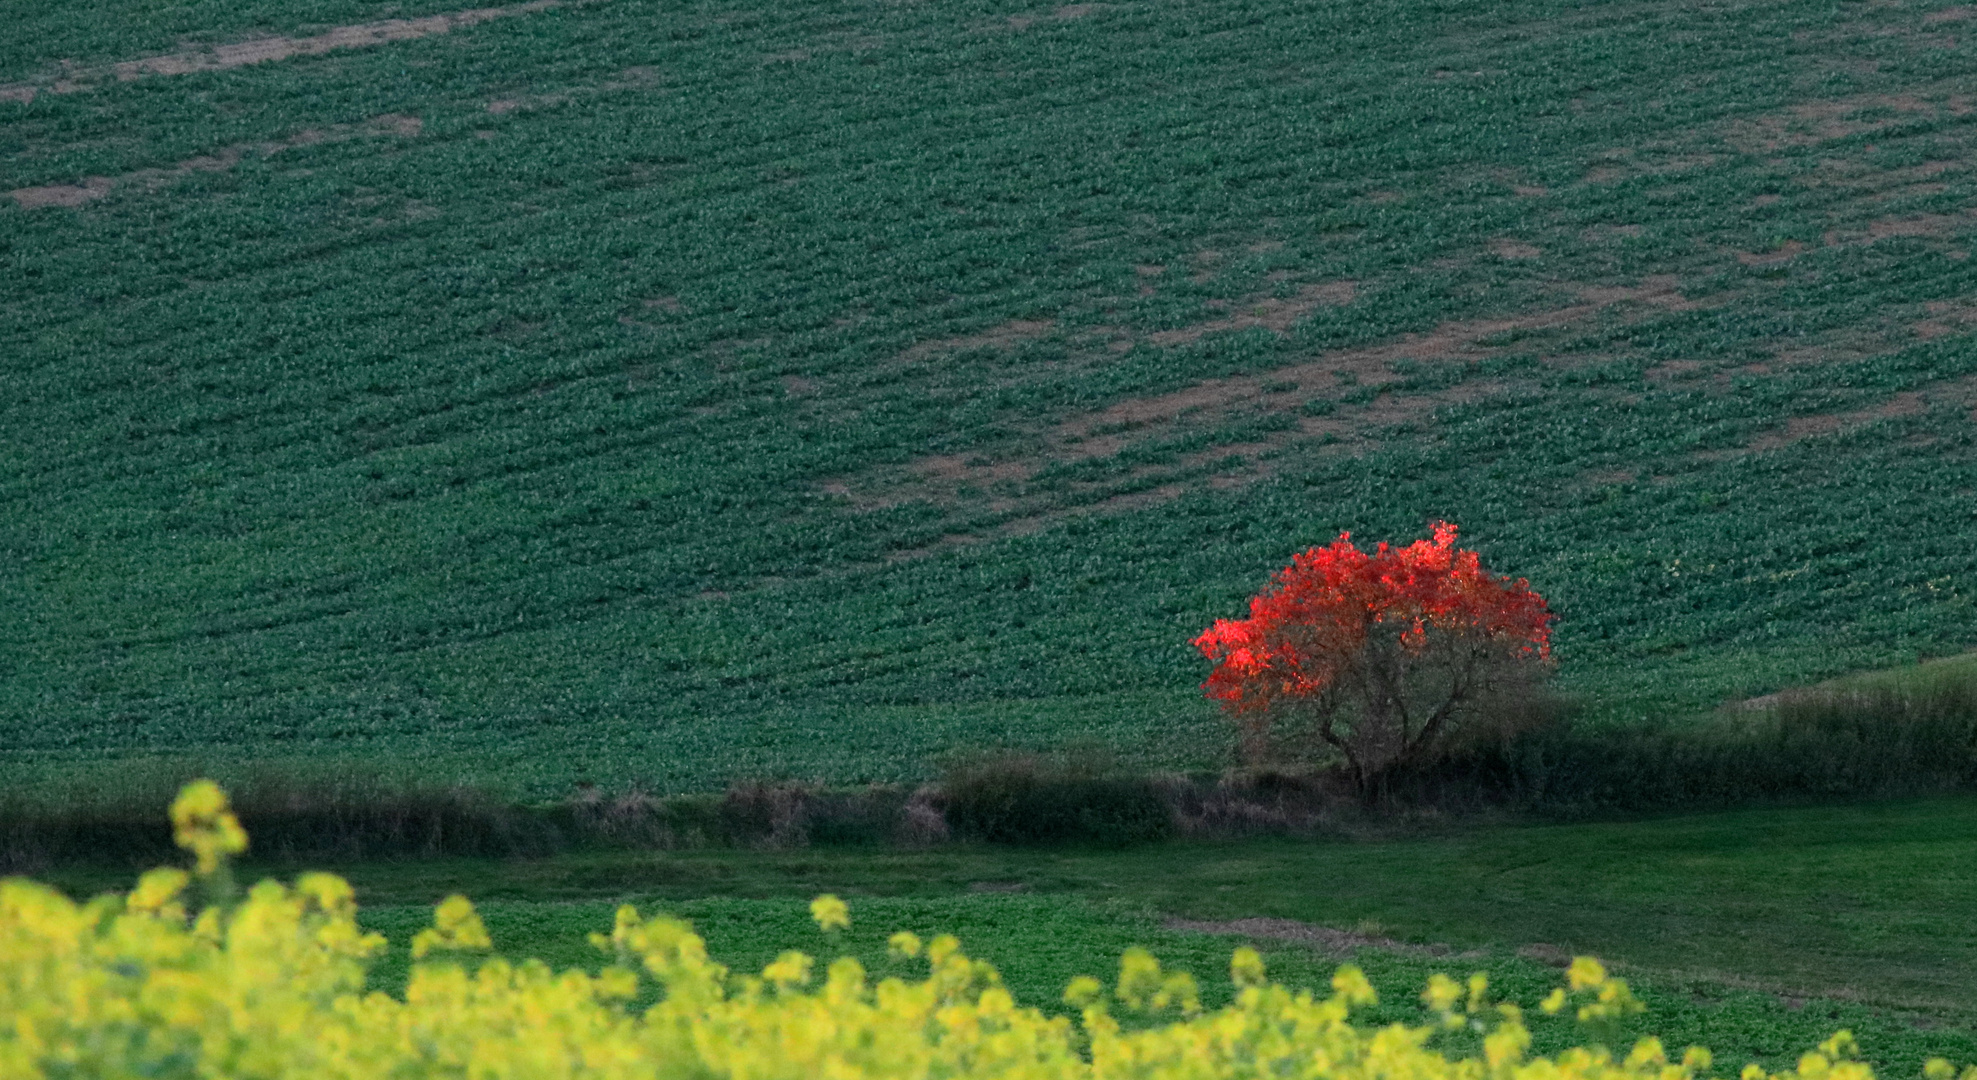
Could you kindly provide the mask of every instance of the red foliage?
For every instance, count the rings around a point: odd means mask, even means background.
[[[1490,576],[1482,569],[1477,552],[1455,548],[1456,527],[1437,522],[1433,538],[1395,549],[1382,542],[1372,553],[1359,550],[1345,533],[1331,545],[1298,554],[1251,603],[1247,620],[1219,620],[1192,643],[1216,664],[1203,689],[1238,717],[1306,706],[1323,721],[1319,734],[1343,752],[1356,773],[1404,758],[1440,736],[1454,707],[1489,681],[1491,665],[1549,659],[1549,610],[1527,581]],[[1354,710],[1346,731],[1334,732],[1334,721],[1348,703]]]

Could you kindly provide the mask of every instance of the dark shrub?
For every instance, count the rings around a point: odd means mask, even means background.
[[[1011,844],[1085,843],[1116,846],[1165,838],[1174,832],[1173,812],[1154,781],[1144,776],[1121,775],[1091,764],[1050,762],[1033,755],[1010,755],[974,761],[951,770],[942,784],[945,819],[956,835],[965,839]]]
[[[804,846],[809,842],[812,804],[818,793],[813,786],[787,782],[748,782],[730,786],[720,806],[719,815],[726,839],[738,845],[780,848]]]

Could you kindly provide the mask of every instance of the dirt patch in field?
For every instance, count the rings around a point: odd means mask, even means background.
[[[1925,341],[1977,329],[1977,299],[1931,302],[1925,305],[1926,318],[1913,324],[1911,328],[1915,335]]]
[[[1853,225],[1829,229],[1822,236],[1822,243],[1830,247],[1872,243],[1890,238],[1914,238],[1938,240],[1952,240],[1977,224],[1977,212],[1968,212],[1961,214],[1924,214],[1875,218],[1862,225]]]
[[[1501,379],[1469,377],[1440,388],[1405,388],[1393,368],[1397,361],[1462,363],[1498,354],[1505,346],[1490,342],[1494,336],[1568,329],[1618,305],[1665,310],[1691,307],[1667,277],[1634,287],[1586,289],[1576,304],[1503,319],[1454,322],[1384,344],[1322,353],[1310,360],[1253,375],[1207,380],[1176,392],[1131,399],[1056,424],[1007,447],[923,458],[895,472],[826,480],[825,492],[847,495],[856,509],[874,509],[911,501],[976,508],[1004,518],[976,535],[947,537],[926,550],[898,552],[905,559],[960,543],[1033,532],[1056,519],[1138,509],[1180,497],[1194,487],[1229,488],[1271,476],[1284,451],[1295,445],[1323,455],[1361,453],[1375,446],[1379,432],[1428,423],[1440,408],[1504,392],[1510,385]],[[1127,463],[1119,455],[1130,448],[1136,456]]]
[[[1671,360],[1659,364],[1645,372],[1645,377],[1650,383],[1671,382],[1698,375],[1702,369],[1701,363],[1694,360]]]
[[[1957,379],[1938,384],[1923,391],[1903,392],[1876,406],[1842,413],[1820,414],[1790,418],[1783,429],[1765,433],[1747,444],[1746,450],[1756,452],[1778,449],[1808,438],[1831,434],[1860,425],[1891,418],[1918,415],[1926,411],[1930,404],[1941,401],[1967,402],[1972,390],[1971,379]]]
[[[1673,176],[1712,166],[1718,158],[1709,154],[1678,153],[1668,147],[1624,147],[1604,153],[1600,162],[1589,167],[1582,178],[1587,184],[1609,184],[1639,177]]]
[[[1282,918],[1254,917],[1225,921],[1206,921],[1171,917],[1163,921],[1164,928],[1178,931],[1279,941],[1306,946],[1333,957],[1348,957],[1359,949],[1372,948],[1415,955],[1444,957],[1458,955],[1454,949],[1444,944],[1423,945],[1403,942],[1377,934],[1343,930]]]
[[[91,89],[107,79],[129,81],[148,76],[169,76],[228,69],[303,56],[315,56],[342,49],[362,48],[434,36],[497,19],[534,13],[562,6],[563,0],[535,0],[515,6],[473,9],[412,19],[392,19],[341,27],[309,37],[268,36],[205,49],[147,57],[97,68],[64,71],[63,76],[46,84],[21,83],[0,87],[0,99],[30,102],[39,93],[69,93]]]
[[[1971,222],[1969,215],[1932,215],[1904,218],[1883,218],[1870,222],[1868,226],[1868,238],[1876,240],[1891,237],[1947,237],[1955,235],[1960,229],[1968,227]]]
[[[1533,943],[1516,949],[1517,956],[1560,969],[1569,967],[1574,957],[1570,950],[1548,943]]]
[[[1009,350],[1024,342],[1038,339],[1049,333],[1055,326],[1055,319],[1014,320],[977,334],[919,343],[899,354],[898,360],[906,362],[918,362],[942,353],[955,353],[984,349]]]
[[[628,90],[650,89],[658,83],[658,69],[646,66],[636,66],[623,70],[618,78],[590,85],[574,86],[546,93],[498,98],[486,102],[485,109],[491,116],[503,116],[513,113],[559,106],[581,98]]]
[[[1745,266],[1761,268],[1778,266],[1789,262],[1806,250],[1805,244],[1797,240],[1788,240],[1778,248],[1765,252],[1736,252],[1737,261]]]
[[[1321,306],[1341,306],[1351,303],[1356,294],[1356,284],[1349,280],[1303,286],[1292,298],[1264,297],[1238,301],[1211,301],[1210,306],[1232,309],[1232,314],[1226,318],[1186,327],[1149,334],[1145,340],[1161,348],[1191,343],[1210,333],[1237,331],[1254,328],[1264,328],[1281,337],[1286,336],[1293,325]]]
[[[1940,179],[1947,174],[1963,171],[1969,167],[1965,162],[1940,159],[1900,168],[1883,168],[1873,162],[1850,156],[1833,156],[1820,159],[1814,168],[1802,173],[1793,180],[1796,185],[1807,188],[1835,188],[1878,201],[1887,201],[1911,194],[1926,194],[1945,188]]]
[[[1397,360],[1448,361],[1488,355],[1495,351],[1482,343],[1495,335],[1563,327],[1583,320],[1623,301],[1674,310],[1688,306],[1672,280],[1663,277],[1637,288],[1585,290],[1582,303],[1505,319],[1450,322],[1426,333],[1407,335],[1389,344],[1323,353],[1317,359],[1256,375],[1206,381],[1181,391],[1120,402],[1087,417],[1066,422],[1046,439],[1058,456],[1081,460],[1111,455],[1126,442],[1120,433],[1172,421],[1191,412],[1250,404],[1263,404],[1280,395],[1270,387],[1293,383],[1303,391],[1334,387],[1348,381],[1355,385],[1378,386],[1395,380],[1390,367]]]
[[[115,181],[108,177],[93,176],[76,185],[54,185],[17,189],[9,193],[23,209],[36,209],[54,207],[79,207],[108,195],[115,185]]]
[[[76,185],[53,185],[16,189],[8,193],[24,209],[55,207],[79,207],[108,195],[113,189],[138,186],[151,191],[195,173],[228,171],[249,155],[272,155],[290,149],[378,136],[416,137],[423,130],[420,118],[393,113],[374,118],[366,124],[302,129],[284,140],[236,145],[186,160],[168,168],[139,170],[119,177],[90,177]]]
[[[1521,172],[1511,169],[1496,169],[1491,172],[1492,177],[1502,184],[1510,188],[1513,194],[1521,198],[1538,198],[1549,194],[1546,187],[1529,182]]]
[[[1784,110],[1733,122],[1725,129],[1724,140],[1735,149],[1748,154],[1770,153],[1785,149],[1814,146],[1832,140],[1878,131],[1908,120],[1937,114],[1941,110],[1957,111],[1955,99],[1941,105],[1914,95],[1873,94],[1823,101],[1801,103]]]

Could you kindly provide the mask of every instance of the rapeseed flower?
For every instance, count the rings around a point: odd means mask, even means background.
[[[1713,1059],[1693,1046],[1674,1064],[1658,1040],[1640,1039],[1622,1059],[1596,1043],[1529,1060],[1530,1035],[1516,1004],[1489,1002],[1487,978],[1433,979],[1422,998],[1444,1021],[1421,1027],[1354,1022],[1378,997],[1358,968],[1339,968],[1327,997],[1270,983],[1254,950],[1236,949],[1229,972],[1239,991],[1229,1007],[1204,1011],[1194,980],[1137,949],[1124,955],[1110,993],[1098,978],[1078,977],[1064,993],[1081,1018],[1051,1017],[1016,1003],[992,967],[967,956],[953,937],[892,936],[895,956],[926,959],[925,977],[874,981],[854,958],[832,961],[816,985],[812,957],[789,951],[754,976],[733,976],[683,921],[620,908],[611,933],[591,937],[614,961],[597,974],[465,955],[491,948],[484,925],[465,897],[448,897],[412,943],[415,962],[403,997],[364,992],[367,967],[385,942],[360,928],[349,884],[325,873],[253,886],[241,901],[188,910],[183,870],[148,872],[128,895],[79,903],[26,880],[0,881],[0,1076],[32,1080],[82,1076],[265,1080],[465,1080],[581,1080],[946,1078],[968,1080],[1215,1080],[1252,1077],[1341,1080],[1706,1080]],[[216,785],[192,785],[173,806],[173,826],[204,877],[220,874],[246,841]],[[1593,960],[1579,959],[1545,1007],[1555,1013],[1575,999],[1602,1025],[1638,1009],[1630,992]],[[1850,1033],[1840,1031],[1784,1074],[1748,1066],[1742,1080],[1873,1080]],[[1436,1046],[1448,1020],[1481,1034],[1481,1057],[1450,1056]],[[824,895],[810,905],[819,927],[838,931],[850,925],[844,902]],[[1108,1013],[1113,1003],[1147,1014],[1131,1031]],[[1941,1058],[1928,1063],[1927,1080],[1953,1080],[1958,1070]]]

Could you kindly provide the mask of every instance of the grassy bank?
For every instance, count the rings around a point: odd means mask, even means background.
[[[1010,888],[1030,897],[1061,896],[1198,919],[1285,918],[1451,948],[1550,946],[1549,952],[1589,952],[1657,972],[1759,987],[1785,995],[1854,997],[1871,1003],[1961,1014],[1977,1001],[1977,944],[1964,929],[1977,917],[1977,899],[1963,886],[1977,854],[1977,801],[1958,799],[1845,807],[1735,812],[1628,822],[1458,828],[1428,835],[1379,839],[1159,845],[1118,851],[959,847],[925,852],[599,852],[536,860],[448,860],[344,865],[368,905],[426,905],[452,890],[488,900],[551,904],[623,897],[672,904],[711,897],[804,899],[826,890],[854,896],[936,899]],[[100,887],[110,879],[100,874],[67,878],[76,888]]]
[[[1734,1065],[1751,1056],[1776,1066],[1840,1025],[1853,1028],[1886,1077],[1912,1077],[1928,1054],[1977,1059],[1977,944],[1967,932],[1977,912],[1967,870],[1977,859],[1977,801],[1960,799],[1815,809],[1753,811],[1567,826],[1493,826],[1351,840],[1163,845],[1116,851],[952,847],[928,852],[593,852],[538,859],[363,863],[336,867],[357,885],[367,921],[397,942],[376,976],[384,987],[403,977],[406,943],[441,895],[459,890],[480,900],[499,951],[594,967],[602,958],[584,942],[624,900],[692,917],[721,957],[739,967],[759,966],[784,947],[834,950],[809,921],[804,901],[826,890],[851,899],[855,922],[847,945],[883,972],[883,937],[895,929],[956,932],[972,950],[1000,965],[1022,1000],[1050,1007],[1071,974],[1109,974],[1121,948],[1141,944],[1202,979],[1212,999],[1228,992],[1222,973],[1233,944],[1252,939],[1282,977],[1317,984],[1339,960],[1352,957],[1372,971],[1394,1016],[1406,1014],[1426,972],[1485,970],[1528,1004],[1560,977],[1555,964],[1575,952],[1604,956],[1635,981],[1654,1010],[1636,1029],[1713,1046]],[[110,875],[68,871],[55,879],[78,893],[111,886]],[[1295,922],[1222,926],[1230,935],[1175,928],[1173,917],[1200,925],[1258,918]],[[1307,925],[1343,932],[1286,941]],[[1563,1040],[1571,1033],[1551,1026],[1540,1039]]]

